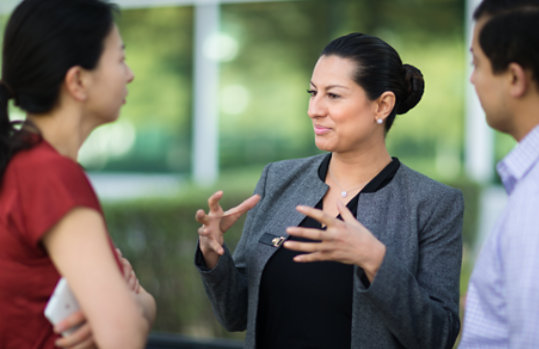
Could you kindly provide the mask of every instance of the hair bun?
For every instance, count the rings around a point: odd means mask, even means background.
[[[402,99],[396,107],[396,114],[404,114],[416,105],[420,100],[423,94],[424,90],[424,81],[423,76],[420,70],[413,66],[408,64],[404,64],[403,67],[404,79],[404,83],[405,89],[402,94]]]

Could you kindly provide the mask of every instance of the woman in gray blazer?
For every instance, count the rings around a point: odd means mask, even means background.
[[[314,68],[310,84],[310,100],[308,114],[312,121],[316,146],[327,153],[303,159],[280,161],[266,166],[251,198],[224,213],[219,203],[222,191],[208,198],[209,211],[198,210],[195,217],[201,224],[195,261],[216,314],[222,324],[230,331],[247,330],[245,348],[452,348],[459,330],[458,310],[463,200],[460,192],[417,173],[390,156],[385,145],[385,137],[397,114],[405,113],[419,102],[424,86],[422,74],[413,66],[403,65],[397,52],[380,38],[353,33],[334,40],[323,51]],[[223,233],[248,209],[242,236],[232,256],[224,242]]]

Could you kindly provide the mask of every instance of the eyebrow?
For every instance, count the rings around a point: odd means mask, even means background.
[[[327,90],[331,89],[332,88],[340,88],[349,89],[349,87],[341,85],[336,84],[334,85],[330,85],[325,88]],[[314,84],[311,80],[310,83],[313,87],[317,88],[316,84]]]

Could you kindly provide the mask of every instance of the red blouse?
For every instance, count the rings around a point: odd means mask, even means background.
[[[94,209],[103,215],[102,209],[91,185],[81,166],[71,159],[61,155],[49,144],[43,140],[30,149],[18,152],[11,160],[5,172],[0,189],[0,348],[54,348],[54,342],[58,336],[53,332],[52,326],[43,315],[44,308],[60,276],[48,255],[41,241],[44,235],[72,209],[76,207],[86,207]],[[109,237],[110,245],[120,269],[121,263],[115,252],[113,244]]]

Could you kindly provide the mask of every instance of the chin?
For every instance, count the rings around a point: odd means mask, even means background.
[[[315,142],[316,147],[320,150],[323,151],[329,152],[333,152],[334,149],[335,148],[321,142]]]
[[[325,146],[324,142],[321,141],[317,139],[316,135],[315,137],[315,145],[318,149],[323,150],[324,150]]]

